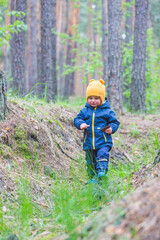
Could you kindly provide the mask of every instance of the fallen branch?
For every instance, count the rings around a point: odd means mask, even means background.
[[[127,153],[123,152],[124,157],[131,163],[133,164],[134,163],[132,159],[131,158]]]
[[[57,146],[61,151],[62,153],[72,160],[76,161],[77,162],[79,161],[75,159],[68,155],[61,147],[54,139],[56,146],[57,144]]]

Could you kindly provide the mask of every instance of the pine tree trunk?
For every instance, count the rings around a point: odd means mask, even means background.
[[[36,18],[37,26],[36,24],[37,33],[36,37],[37,41],[37,75],[38,83],[41,83],[41,5],[40,1],[36,1]],[[38,84],[36,87],[36,93],[37,95],[41,96],[41,84]]]
[[[135,25],[134,38],[133,59],[132,75],[131,92],[131,107],[133,111],[136,111],[145,112],[145,101],[146,97],[145,90],[145,78],[146,58],[146,37],[147,27],[148,7],[148,0],[140,1],[142,0],[136,0],[135,5]]]
[[[15,66],[14,62],[15,50],[15,33],[13,33],[11,34],[10,47],[10,57],[11,65],[10,63],[11,67],[11,75],[13,80],[14,81],[15,78],[15,69],[14,64]],[[16,10],[16,4],[15,0],[11,0],[11,8],[10,10],[11,12]],[[13,24],[14,24],[15,18],[15,16],[11,15],[10,18],[10,23]],[[15,85],[11,86],[13,88],[15,87],[13,86]],[[13,82],[13,84],[15,83]]]
[[[103,62],[103,80],[104,80],[106,85],[108,85],[108,11],[107,6],[108,8],[107,1],[109,0],[105,1],[107,0],[102,0],[102,17],[103,15],[102,20],[102,46]]]
[[[108,3],[108,27],[109,31],[108,40],[108,97],[112,108],[116,111],[120,113],[122,112],[122,65],[121,40],[121,35],[122,37],[121,30],[121,0],[109,0]]]
[[[25,33],[22,29],[22,31],[15,34],[13,39],[14,41],[15,42],[11,45],[14,49],[14,55],[12,61],[14,61],[10,64],[13,64],[12,69],[14,69],[13,79],[14,87],[15,91],[19,93],[21,96],[25,94],[26,92],[26,87],[25,68]],[[17,0],[16,3],[16,10],[19,11],[26,13],[27,3],[27,1],[25,0]],[[22,15],[21,17],[16,17],[16,20],[19,20],[24,22],[25,24],[26,20],[26,16]]]
[[[56,63],[56,54],[57,56],[56,51],[57,53],[56,48],[56,34],[54,33],[52,33],[51,38],[52,55],[51,58],[52,56],[52,74],[51,72],[53,84],[52,86],[53,96],[53,100],[54,100],[57,94],[57,80]],[[52,30],[53,28],[56,33],[56,0],[52,0],[51,3],[51,24]]]
[[[75,7],[74,5],[73,8],[73,17],[72,24],[73,26],[77,26],[78,28],[79,24],[79,10],[80,8],[76,6],[80,6],[79,5],[79,3],[77,3]],[[77,52],[77,43],[76,41],[72,41],[72,50],[74,49],[74,51],[72,51],[72,61],[73,59],[72,64],[72,68],[74,68],[77,59],[76,58],[77,54],[76,50]],[[70,90],[70,96],[73,96],[75,93],[75,71],[73,71],[71,75]],[[72,26],[72,36],[76,35],[75,34],[75,30]]]
[[[38,54],[37,47],[37,28],[36,11],[36,5],[37,7],[36,1],[29,0],[29,24],[28,41],[28,86],[29,84],[28,88],[29,92],[37,82],[38,80],[38,68],[37,63],[38,65],[37,56],[37,52]],[[35,93],[36,88],[34,88],[33,90]]]
[[[71,60],[72,62],[72,54],[73,40],[71,39],[73,36],[73,31],[74,15],[74,6],[73,8],[74,3],[73,0],[71,0],[69,3],[67,11],[68,9],[69,13],[69,17],[68,30],[68,35],[69,37],[67,45],[67,50],[66,61],[66,65],[69,66],[67,67],[72,66]],[[68,98],[70,94],[70,89],[72,74],[70,73],[66,75],[64,81],[65,81],[64,88],[64,97],[67,97]]]
[[[130,44],[133,37],[133,1],[131,0],[126,0],[127,5],[125,15],[125,47],[128,48],[132,49],[132,45],[128,45]],[[126,64],[123,70],[123,71],[125,74],[125,76],[123,80],[123,89],[126,91],[130,91],[130,87],[131,88],[129,81],[128,83],[128,79],[130,79],[130,74],[127,74],[127,70],[132,66],[129,65],[131,65],[129,61],[130,60],[130,56],[129,55],[127,60],[126,58]],[[125,95],[123,95],[123,102],[128,103],[130,102],[130,97],[128,97]]]
[[[11,76],[12,80],[13,80],[15,75],[14,70],[14,66],[13,68],[14,64],[13,65],[14,57],[14,49],[15,51],[14,45],[15,39],[14,41],[15,33],[13,33],[11,34],[10,45],[10,68]],[[11,0],[10,3],[10,12],[14,11],[15,9],[16,11],[16,5],[15,0]],[[14,24],[15,18],[16,17],[11,15],[10,18],[10,24]],[[14,88],[13,83],[14,82],[12,81],[11,81],[8,87],[9,88]]]
[[[64,78],[63,74],[64,68],[64,62],[65,48],[65,44],[60,41],[59,58],[58,57],[59,73],[58,75],[59,79],[59,83],[58,85],[59,93],[61,97],[64,96]],[[60,32],[63,33],[67,33],[68,19],[68,13],[67,15],[68,11],[67,9],[68,5],[68,0],[63,0],[62,3],[62,12],[61,16],[62,20],[61,19],[61,24],[60,28],[61,28]]]
[[[65,77],[64,92],[64,97],[69,97],[70,84],[71,78],[71,73],[67,74]],[[71,66],[71,60],[72,44],[71,39],[68,39],[67,49],[66,64],[67,66]],[[70,33],[69,36],[70,37],[71,37]]]
[[[4,121],[6,112],[7,104],[7,94],[6,96],[7,92],[6,79],[3,72],[0,69],[0,121]]]
[[[43,83],[41,90],[41,95],[42,97],[45,93],[45,88],[46,86],[47,94],[47,99],[48,101],[53,100],[53,86],[51,73],[52,65],[52,53],[51,34],[51,0],[47,1],[45,0],[41,0],[41,70],[42,78],[41,82]]]

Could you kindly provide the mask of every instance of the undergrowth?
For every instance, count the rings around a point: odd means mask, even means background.
[[[134,156],[135,146],[133,146],[131,153],[134,163],[124,163],[120,160],[116,165],[110,162],[108,175],[107,179],[101,181],[101,183],[97,185],[86,184],[87,178],[85,165],[85,161],[80,158],[78,169],[75,162],[72,163],[68,178],[58,175],[54,176],[49,187],[46,181],[45,189],[46,193],[44,197],[47,204],[44,206],[38,202],[38,199],[35,199],[33,185],[30,184],[30,180],[29,173],[24,166],[23,176],[17,179],[17,188],[15,194],[16,198],[12,201],[9,199],[1,199],[0,204],[0,223],[1,229],[0,238],[3,240],[8,239],[8,235],[15,234],[21,239],[30,239],[43,240],[50,239],[57,234],[64,233],[72,239],[76,239],[76,232],[72,230],[89,218],[89,216],[94,216],[104,206],[109,206],[112,200],[118,200],[125,196],[128,192],[133,191],[130,181],[132,177],[133,172],[137,171],[144,165],[150,163],[154,156],[155,151],[159,145],[158,133],[154,132],[150,132],[147,143],[140,138],[141,143],[139,147],[139,156]],[[40,235],[46,230],[50,233],[47,237]],[[43,176],[39,174],[37,178],[39,182]],[[145,144],[148,144],[150,141],[150,146],[146,149]]]
[[[86,184],[87,178],[85,163],[85,160],[79,157],[79,163],[77,168],[77,164],[73,161],[71,165],[69,176],[56,174],[52,177],[46,177],[42,174],[43,170],[39,170],[41,166],[36,162],[34,171],[36,172],[36,165],[39,173],[40,174],[34,174],[35,182],[43,182],[43,191],[41,191],[41,185],[37,190],[32,180],[31,182],[32,175],[25,165],[22,166],[22,172],[20,176],[17,173],[16,188],[13,196],[5,194],[0,198],[0,239],[4,240],[8,240],[10,235],[14,239],[13,237],[16,236],[20,239],[48,240],[59,234],[66,234],[66,238],[76,240],[77,237],[75,229],[90,217],[94,217],[100,209],[107,205],[109,209],[112,200],[117,201],[133,190],[131,183],[133,172],[138,171],[142,166],[153,162],[157,150],[160,146],[158,133],[149,131],[146,139],[140,135],[141,134],[134,123],[131,127],[130,135],[138,142],[132,145],[132,148],[129,153],[133,162],[116,161],[116,165],[110,161],[108,174],[106,179],[101,180],[101,183],[96,185]],[[27,98],[28,103],[26,103],[29,110],[32,113],[36,107],[36,104],[46,104],[45,102],[41,103],[38,101],[31,104]],[[121,135],[119,134],[115,146],[116,148],[124,150],[125,148],[121,139]],[[41,196],[43,194],[43,202],[37,197],[39,196],[36,191],[39,191]],[[61,106],[61,102],[57,100],[57,104]],[[34,158],[36,159],[36,145]],[[42,234],[47,231],[47,236]],[[68,101],[65,106],[69,106]],[[81,104],[84,100],[83,98]]]

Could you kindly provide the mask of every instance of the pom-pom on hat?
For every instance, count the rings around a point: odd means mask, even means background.
[[[102,79],[98,80],[91,79],[89,82],[89,84],[86,90],[86,98],[88,102],[88,98],[91,96],[95,96],[100,97],[101,101],[101,105],[103,104],[105,97],[105,88],[104,81]]]

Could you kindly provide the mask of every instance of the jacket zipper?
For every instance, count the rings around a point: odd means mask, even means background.
[[[103,132],[103,134],[105,141],[106,143],[107,141],[105,134]]]
[[[95,149],[95,137],[94,126],[95,112],[93,112],[92,123],[92,131],[93,141],[92,139],[93,143],[93,149]],[[96,108],[93,109],[96,111]]]

